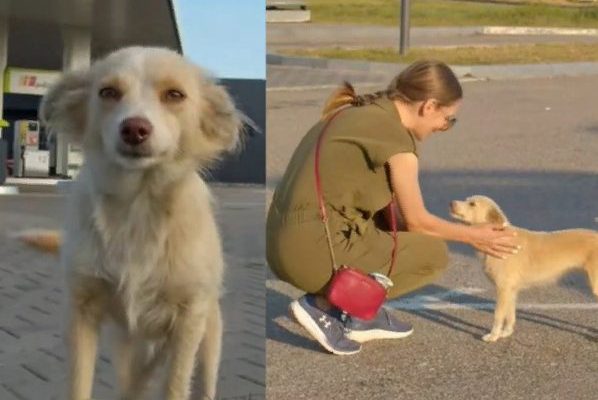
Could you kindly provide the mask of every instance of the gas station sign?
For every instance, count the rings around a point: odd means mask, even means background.
[[[48,70],[26,69],[9,67],[5,69],[4,84],[4,93],[12,93],[38,95],[42,95],[46,93],[49,87],[61,76],[61,72]]]

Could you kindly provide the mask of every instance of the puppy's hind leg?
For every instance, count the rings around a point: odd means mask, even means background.
[[[505,288],[497,286],[497,301],[494,316],[494,323],[491,332],[483,336],[482,339],[487,342],[494,342],[501,337],[506,319],[509,312],[515,299],[513,288]]]
[[[203,400],[211,400],[215,399],[221,353],[222,333],[222,319],[220,310],[220,306],[217,299],[209,311],[205,335],[201,343],[198,355],[201,366],[203,397],[199,397]]]
[[[590,283],[593,293],[598,300],[598,248],[591,255],[586,263],[585,268],[588,274],[589,279]]]
[[[162,362],[165,356],[165,346],[160,346],[156,349],[152,349],[148,342],[141,338],[123,337],[117,348],[118,372],[121,395],[120,400],[134,400],[141,399],[150,377],[155,368]]]

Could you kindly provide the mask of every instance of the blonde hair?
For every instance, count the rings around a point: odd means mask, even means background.
[[[377,99],[384,97],[393,100],[400,100],[407,103],[436,99],[440,106],[447,106],[462,98],[462,88],[457,78],[451,69],[444,62],[429,60],[424,60],[412,63],[393,79],[386,90],[361,95],[357,95],[354,88],[350,83],[345,81],[342,86],[333,92],[325,104],[322,113],[322,119],[326,119],[339,108],[349,105],[354,106],[361,106],[372,103]]]

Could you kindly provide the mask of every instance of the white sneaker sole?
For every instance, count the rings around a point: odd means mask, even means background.
[[[372,330],[362,331],[350,331],[346,333],[346,337],[352,340],[357,342],[362,343],[373,340],[392,339],[399,339],[404,338],[410,336],[413,332],[413,328],[409,331],[405,332],[393,332],[385,330],[377,329]]]
[[[301,306],[297,301],[293,301],[289,307],[294,317],[300,325],[301,325],[328,351],[336,355],[350,355],[358,353],[361,349],[361,348],[355,351],[339,351],[330,346],[325,335],[311,317]]]

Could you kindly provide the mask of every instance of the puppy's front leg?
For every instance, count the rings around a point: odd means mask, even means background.
[[[506,298],[508,304],[507,309],[507,313],[505,319],[505,324],[502,331],[500,335],[501,338],[505,338],[511,336],[514,330],[514,326],[516,321],[516,311],[517,291],[513,290],[510,290],[507,295],[508,295],[507,300]]]
[[[206,320],[205,308],[197,309],[197,306],[189,305],[181,309],[176,322],[170,339],[171,359],[170,368],[167,379],[166,396],[166,400],[189,400],[191,381],[194,368],[196,355],[200,343],[205,332],[207,319]]]
[[[487,342],[494,342],[501,337],[504,322],[511,303],[512,295],[512,290],[509,288],[504,288],[497,286],[497,300],[496,307],[494,315],[494,323],[491,332],[483,336],[483,340]]]
[[[81,284],[73,291],[71,317],[69,332],[70,384],[70,400],[87,400],[91,398],[97,349],[97,345],[101,322],[104,316],[106,308],[106,295],[101,290],[97,290],[101,283],[89,281]]]

